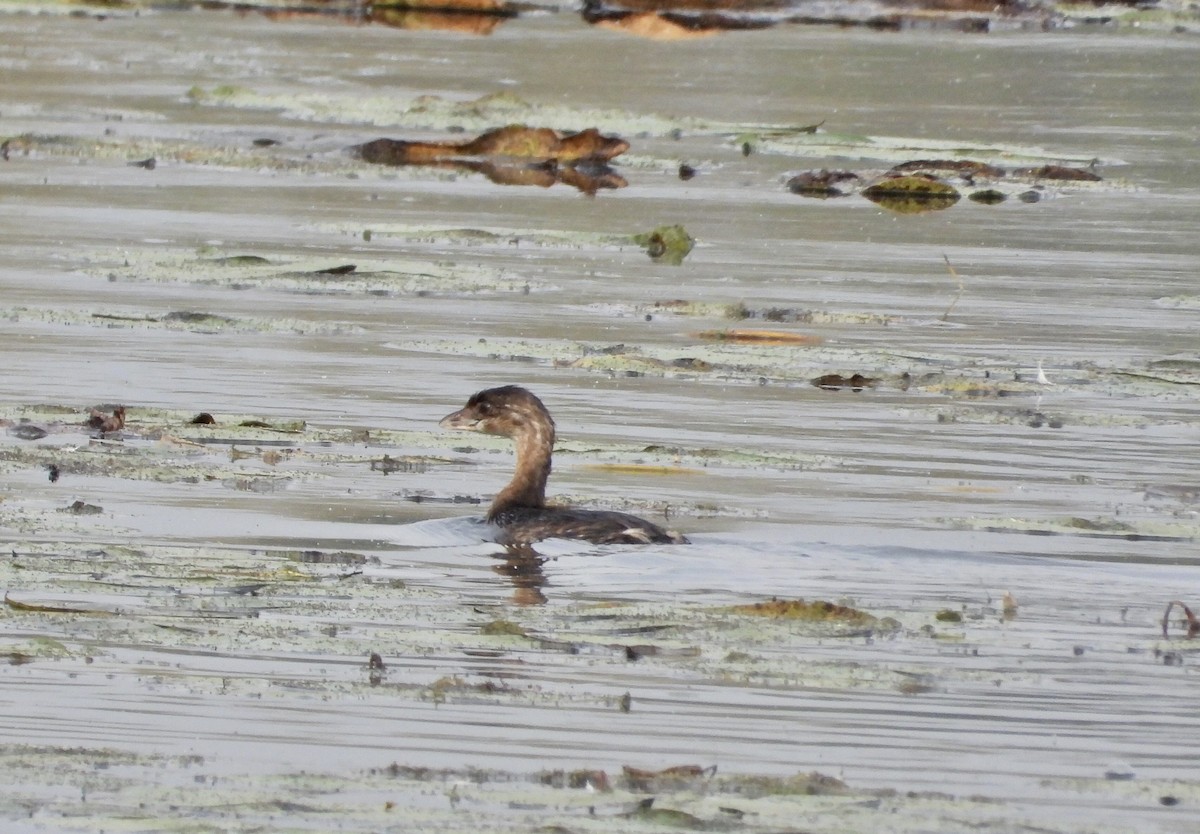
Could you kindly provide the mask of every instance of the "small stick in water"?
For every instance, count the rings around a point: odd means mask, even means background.
[[[947,255],[943,254],[943,257],[950,275],[955,278],[958,284],[958,291],[947,309],[940,320],[947,321],[951,313],[959,301],[964,291],[964,283],[961,277],[949,260]]]

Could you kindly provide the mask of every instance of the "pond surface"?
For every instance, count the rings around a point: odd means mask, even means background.
[[[1200,428],[1200,166],[1196,161],[1199,41],[1191,34],[1124,28],[973,33],[790,27],[663,43],[588,27],[567,10],[524,15],[483,37],[221,11],[117,11],[107,18],[26,13],[0,16],[0,139],[9,139],[0,182],[0,419],[0,534],[4,535],[0,759],[12,791],[0,804],[8,830],[88,830],[100,820],[132,830],[532,830],[657,830],[670,823],[734,830],[1186,832],[1200,824],[1196,652],[1178,624],[1161,636],[1167,602],[1200,600],[1200,481],[1195,464]],[[601,548],[546,544],[540,569],[505,562],[472,522],[511,471],[506,443],[437,431],[436,423],[478,389],[510,382],[533,388],[554,412],[561,438],[550,492],[564,501],[638,512],[688,533],[691,547]],[[621,135],[632,147],[612,165],[628,185],[587,195],[573,188],[500,185],[473,171],[369,166],[346,149],[380,137],[459,140],[510,122]],[[905,215],[855,195],[815,200],[785,186],[800,171],[847,169],[869,179],[906,160],[967,158],[1012,169],[1054,164],[1097,172],[1098,183],[1003,177],[1007,199]],[[880,618],[868,628],[746,617],[728,606],[775,597],[841,602]],[[616,782],[622,766],[653,769],[717,765],[719,775],[677,791]],[[653,260],[630,236],[681,223],[697,243],[679,266]],[[814,771],[845,781],[846,791],[757,795],[738,779],[782,779]],[[124,430],[98,438],[81,425],[90,407],[128,407]],[[550,785],[553,771],[606,771],[616,791]],[[666,819],[627,813],[647,793],[688,816]],[[812,378],[860,373],[876,382],[861,390],[817,388]],[[795,341],[713,340],[734,330],[786,331]],[[49,433],[23,440],[22,420]]]

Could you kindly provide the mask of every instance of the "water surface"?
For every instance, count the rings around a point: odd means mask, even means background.
[[[94,140],[95,147],[40,141],[3,163],[0,408],[55,429],[38,442],[4,436],[3,585],[13,600],[105,615],[6,609],[2,643],[33,662],[3,667],[4,743],[204,758],[135,770],[136,786],[308,771],[338,779],[388,765],[505,771],[717,764],[723,773],[783,775],[819,769],[862,789],[943,792],[948,808],[903,810],[912,830],[947,830],[968,817],[987,830],[1192,831],[1198,820],[1191,645],[1160,638],[1160,618],[1169,599],[1195,601],[1196,569],[1200,171],[1195,164],[1196,38],[1121,30],[978,35],[785,28],[664,45],[588,28],[566,12],[527,17],[484,38],[207,12],[146,13],[108,18],[14,15],[0,21],[3,134]],[[696,540],[691,548],[555,549],[535,592],[497,570],[497,554],[460,521],[506,481],[511,459],[503,445],[442,435],[435,422],[480,387],[513,382],[533,387],[555,412],[562,441],[551,491],[572,500],[663,516]],[[628,137],[634,148],[617,166],[630,186],[588,197],[568,188],[504,188],[473,174],[369,168],[344,149],[379,136],[446,138],[395,116],[417,95],[468,101],[499,92]],[[936,141],[1024,151],[1049,161],[1097,160],[1102,185],[1046,189],[1045,199],[899,216],[859,198],[819,201],[790,194],[782,183],[802,169],[889,167],[884,151],[799,158],[765,142],[744,157],[739,136],[694,125],[809,125],[831,132],[903,139],[920,159]],[[834,636],[787,624],[729,624],[713,611],[774,595],[844,601],[900,624],[871,636]],[[77,799],[29,776],[4,813],[38,831],[80,812]],[[698,243],[681,267],[653,263],[639,247],[608,240],[681,222]],[[819,348],[711,344],[698,331],[754,325],[820,335]],[[642,356],[703,359],[715,369],[598,370],[576,360],[617,343]],[[127,433],[104,443],[66,426],[103,402],[129,407]],[[301,276],[296,285],[217,265],[226,255],[260,255]],[[364,273],[425,275],[381,287],[302,276],[352,262]],[[831,313],[813,324],[722,319],[721,307]],[[196,310],[244,322],[228,329],[136,323]],[[819,390],[808,378],[857,371],[884,381],[863,392]],[[165,794],[108,784],[113,809],[165,807]],[[242,417],[307,423],[303,433],[249,435],[231,426]],[[549,641],[481,637],[481,624],[508,619]],[[385,454],[423,456],[411,470],[385,476],[368,464]],[[227,443],[184,424],[200,410],[225,420]],[[188,96],[226,85],[275,104]],[[710,306],[710,316],[681,316],[653,303],[677,299]],[[310,550],[360,554],[363,563],[305,561]],[[630,663],[622,645],[657,644],[663,653]],[[114,469],[127,454],[175,475]],[[58,513],[76,499],[104,508],[96,517]],[[376,651],[389,666],[373,686],[365,662]],[[841,818],[851,830],[882,830],[869,816]],[[1005,592],[1019,603],[1016,618],[1001,617]],[[962,624],[934,619],[943,608],[964,612]],[[155,154],[153,171],[126,165]],[[351,815],[346,830],[379,825]],[[78,409],[55,418],[39,405]]]

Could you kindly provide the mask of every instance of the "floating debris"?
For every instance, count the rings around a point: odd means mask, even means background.
[[[1006,591],[1003,595],[1002,600],[1002,616],[1005,621],[1013,620],[1018,615],[1019,607],[1016,599],[1011,593]]]
[[[232,266],[237,267],[248,266],[267,265],[273,262],[264,257],[255,255],[234,255],[232,256],[219,257],[210,259],[210,262],[222,266]]]
[[[717,773],[717,765],[705,767],[697,765],[678,765],[654,771],[623,765],[622,770],[622,786],[634,792],[655,793],[688,790],[700,792],[707,781]]]
[[[965,0],[942,2],[938,0],[913,0],[881,6],[876,4],[847,2],[815,6],[808,3],[783,0],[585,0],[583,16],[587,22],[658,40],[674,40],[721,32],[765,29],[785,23],[815,25],[860,26],[875,30],[935,29],[973,33],[988,33],[997,24],[1012,25],[1016,21],[1025,25],[1051,27],[1062,21],[1065,11],[1053,5],[1041,6],[1022,5],[1011,1],[991,5]]]
[[[612,792],[613,788],[605,771],[597,769],[582,769],[573,771],[566,771],[558,770],[541,772],[535,776],[535,780],[541,784],[559,789],[587,790],[606,793]]]
[[[786,331],[766,330],[734,329],[701,331],[693,335],[697,338],[707,341],[768,344],[817,345],[822,343],[823,339],[818,335],[795,333]]]
[[[928,174],[941,173],[952,173],[971,180],[976,177],[995,178],[1002,178],[1007,174],[1003,168],[985,163],[971,160],[929,159],[931,160],[912,160],[893,166],[888,173],[895,174],[903,174],[920,172]]]
[[[465,14],[496,15],[508,17],[517,15],[516,7],[505,0],[383,0],[372,5],[377,8],[391,10],[405,10],[415,12],[439,12]]]
[[[679,8],[667,8],[664,12],[650,11],[629,11],[605,8],[601,3],[590,0],[585,4],[583,16],[585,21],[597,27],[621,32],[657,41],[677,41],[708,37],[729,30],[766,28],[773,24],[769,21],[752,19],[738,20],[719,15],[686,16],[679,14]]]
[[[380,459],[370,461],[370,469],[388,475],[399,472],[408,473],[420,473],[428,470],[431,458],[420,456],[405,456],[401,458],[394,458],[386,454]]]
[[[383,138],[353,147],[352,151],[366,162],[387,165],[422,165],[482,158],[499,159],[516,159],[533,162],[576,163],[585,160],[606,162],[628,150],[630,143],[618,137],[603,135],[595,128],[565,135],[549,128],[533,128],[523,125],[510,125],[487,132],[468,142],[417,142]]]
[[[797,175],[788,180],[787,187],[791,192],[805,196],[823,198],[841,196],[845,196],[849,193],[844,189],[837,187],[839,183],[850,181],[861,181],[861,177],[853,172],[842,170],[823,170],[805,172]]]
[[[1002,191],[995,189],[983,189],[983,190],[972,192],[968,195],[968,200],[985,205],[996,205],[1003,202],[1007,199],[1007,195]]]
[[[315,550],[306,550],[302,551],[281,551],[281,555],[293,561],[304,564],[361,566],[369,561],[367,557],[358,553],[347,551],[328,552]]]
[[[857,392],[867,388],[874,387],[879,384],[880,379],[867,377],[858,372],[849,377],[845,377],[839,374],[827,374],[816,378],[811,381],[814,386],[828,390],[839,390],[847,388]]]
[[[954,187],[931,175],[917,174],[896,175],[886,175],[862,191],[863,196],[882,207],[899,214],[914,214],[945,209],[954,205],[960,198],[960,194]]]
[[[222,258],[200,257],[186,250],[167,251],[147,247],[139,250],[101,251],[92,255],[93,273],[113,281],[192,284],[240,289],[255,288],[311,295],[354,295],[385,297],[404,294],[422,297],[504,292],[529,293],[534,283],[529,278],[498,267],[441,260],[377,258],[357,261],[351,271],[346,263],[323,273],[329,266],[320,259],[284,253],[269,259],[259,255],[236,255]],[[230,328],[251,332],[337,333],[354,332],[358,329],[344,321],[310,319],[230,319],[204,314],[203,324],[215,329]],[[197,327],[181,315],[158,323],[169,326]],[[30,319],[40,311],[19,308],[13,310],[0,310],[0,314],[15,313]]]
[[[835,622],[856,625],[871,625],[878,621],[876,617],[860,610],[822,600],[808,601],[801,599],[783,599],[773,598],[763,602],[732,606],[725,610],[735,613],[777,619],[800,620],[815,622]]]
[[[43,604],[27,603],[12,599],[6,591],[4,598],[5,605],[14,611],[44,613],[99,615],[111,615],[114,613],[109,611]]]
[[[787,181],[788,190],[803,196],[821,198],[844,196],[856,192],[890,210],[908,214],[947,208],[955,203],[961,195],[945,178],[957,179],[967,186],[975,186],[979,180],[988,181],[988,187],[976,189],[968,194],[969,199],[979,204],[994,205],[1016,196],[1025,202],[1037,202],[1043,195],[1041,190],[1017,192],[1015,179],[1054,180],[1060,182],[1097,182],[1101,178],[1084,169],[1053,165],[1018,168],[1009,173],[1002,167],[977,160],[931,158],[910,160],[895,164],[881,175],[872,171],[822,170],[802,172]],[[871,183],[863,189],[859,184],[869,179]],[[997,185],[1002,180],[1008,184]]]
[[[693,248],[695,241],[682,225],[660,226],[649,232],[632,236],[632,240],[635,244],[645,247],[649,256],[656,261],[673,265],[680,265]]]
[[[1013,176],[1040,179],[1046,179],[1087,182],[1100,182],[1103,178],[1088,170],[1057,165],[1044,165],[1039,167],[1018,168],[1013,171]]]
[[[523,627],[509,620],[500,619],[489,622],[482,625],[479,630],[480,634],[486,636],[509,636],[526,638],[530,636]]]
[[[112,409],[111,415],[95,408],[90,409],[88,419],[84,422],[85,426],[98,430],[101,435],[120,431],[125,427],[126,411],[124,406],[117,406]]]
[[[9,429],[9,434],[20,439],[29,441],[44,439],[49,433],[44,429],[31,423],[21,423]]]
[[[64,508],[59,509],[57,512],[74,515],[97,515],[103,513],[103,508],[99,506],[87,503],[81,500],[76,500],[70,505]]]
[[[1186,619],[1186,638],[1190,639],[1200,635],[1200,620],[1195,616],[1190,608],[1182,601],[1175,600],[1168,603],[1162,619],[1162,630],[1164,638],[1169,638],[1169,632],[1170,614],[1173,607],[1178,606],[1182,611]]]

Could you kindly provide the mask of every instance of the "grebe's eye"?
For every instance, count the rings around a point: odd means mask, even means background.
[[[479,403],[476,407],[478,414],[483,417],[491,416],[493,412],[493,408],[491,404],[485,401]]]

